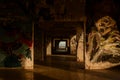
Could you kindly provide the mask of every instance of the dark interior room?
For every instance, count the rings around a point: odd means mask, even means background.
[[[58,80],[114,80],[119,80],[120,66],[120,0],[0,0],[0,80]]]

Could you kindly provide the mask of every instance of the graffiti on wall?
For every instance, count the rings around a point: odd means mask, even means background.
[[[89,33],[88,38],[87,46],[86,59],[86,68],[89,69],[101,69],[110,68],[115,66],[120,65],[120,33],[117,28],[117,25],[115,20],[109,16],[105,16],[101,18],[95,23],[95,26],[91,32]]]
[[[77,46],[76,35],[74,35],[70,40],[70,46],[71,50],[70,48],[71,52],[70,50],[71,54],[76,54]]]
[[[15,27],[20,25],[5,24],[1,24],[0,29],[0,66],[3,67],[21,67],[22,65],[22,61],[23,63],[22,59],[25,58],[30,58],[32,60],[31,56],[31,52],[30,48],[32,45],[32,41],[30,40],[33,40],[29,37],[31,37],[31,31],[27,31],[27,29],[20,27]],[[23,24],[24,26],[25,28],[25,24]]]

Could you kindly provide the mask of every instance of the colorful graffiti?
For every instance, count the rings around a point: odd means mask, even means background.
[[[26,29],[21,27],[15,27],[20,25],[14,25],[2,24],[0,28],[0,67],[21,67],[22,65],[22,59],[25,58],[30,58],[32,60],[31,56],[31,52],[30,48],[32,45],[32,39],[28,36],[31,36],[31,31],[28,32],[26,27]],[[23,24],[24,26],[25,28],[25,24]]]
[[[118,31],[116,21],[109,16],[107,16],[100,18],[95,24],[95,28],[92,28],[94,29],[90,32],[92,33],[89,33],[88,40],[87,48],[86,59],[86,68],[89,69],[103,69],[110,68],[115,66],[120,65],[120,32]]]

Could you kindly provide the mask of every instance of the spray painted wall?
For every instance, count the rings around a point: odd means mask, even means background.
[[[20,21],[6,22],[2,21],[4,22],[1,22],[0,33],[0,66],[3,67],[25,67],[26,65],[25,63],[27,59],[31,60],[28,62],[32,61],[31,51],[32,43],[32,24],[29,23],[31,22],[24,22],[23,24],[22,20],[20,23]]]
[[[84,43],[83,39],[84,41],[84,36],[83,32],[84,32],[82,28],[85,26],[81,25],[83,26],[78,25],[80,26],[76,26],[76,34],[70,38],[70,50],[71,54],[78,56],[77,57],[77,61],[80,62],[84,62],[84,54],[83,56],[84,52],[83,54],[84,50]]]
[[[78,42],[77,45],[78,43],[77,48],[77,61],[80,62],[84,62],[84,36],[83,31],[78,33],[80,34],[79,37]]]
[[[70,52],[71,54],[76,55],[77,53],[77,44],[76,39],[76,35],[75,35],[71,37],[70,40]]]
[[[120,32],[118,31],[116,22],[112,17],[108,16],[104,16],[102,17],[95,22],[95,26],[91,29],[91,31],[88,35],[88,42],[87,46],[86,59],[85,57],[86,61],[86,69],[103,69],[110,68],[115,66],[120,65]]]

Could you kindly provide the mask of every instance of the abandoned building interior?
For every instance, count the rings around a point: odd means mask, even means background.
[[[41,80],[82,80],[120,80],[119,74],[120,62],[120,0],[0,0],[0,80]]]

